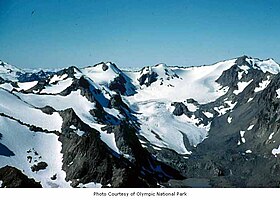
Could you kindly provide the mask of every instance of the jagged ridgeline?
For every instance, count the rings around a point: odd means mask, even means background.
[[[279,65],[272,59],[263,60],[244,56],[216,63],[212,65],[195,67],[185,67],[167,66],[163,64],[145,67],[139,71],[122,71],[113,63],[101,63],[83,68],[71,67],[60,70],[29,72],[0,61],[0,187],[279,187],[280,177],[280,143],[279,122],[280,84]]]

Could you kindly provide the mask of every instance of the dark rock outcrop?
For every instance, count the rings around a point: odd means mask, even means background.
[[[146,72],[147,73],[143,72],[147,70],[148,69],[149,71],[149,67],[145,67],[141,70],[140,74],[141,74],[140,78],[138,78],[139,83],[141,86],[145,84],[147,86],[151,85],[153,82],[157,81],[158,74],[152,71],[148,73]]]
[[[5,167],[0,168],[0,179],[2,182],[2,187],[13,188],[40,188],[42,187],[40,183],[36,182],[34,179],[30,179],[19,170],[17,168],[9,166],[5,166]]]
[[[244,66],[249,66],[250,67],[251,66],[250,63],[249,63],[245,60],[249,57],[245,55],[244,56],[238,57],[235,63],[239,66],[246,65]]]
[[[174,115],[179,116],[183,115],[184,114],[188,116],[189,117],[191,117],[192,113],[193,112],[190,112],[188,108],[181,102],[175,102],[171,104],[171,105],[175,107],[174,111],[173,112]]]
[[[141,178],[140,171],[136,171],[126,159],[122,158],[116,153],[109,149],[107,145],[101,141],[99,132],[91,128],[80,120],[71,109],[61,112],[63,119],[63,131],[59,138],[62,143],[63,163],[63,168],[66,172],[66,180],[71,180],[75,187],[80,181],[81,183],[96,182],[103,184],[101,185],[106,185],[110,183],[113,187],[147,187],[156,184],[151,182],[147,182],[145,179]],[[72,131],[68,128],[71,123],[87,134],[80,138],[79,136],[70,132]]]
[[[114,79],[114,80],[110,82],[109,87],[110,90],[116,91],[116,92],[121,94],[124,95],[126,91],[126,86],[125,88],[126,81],[124,77],[121,74],[115,78]]]
[[[46,169],[48,165],[46,162],[40,162],[36,164],[35,164],[32,166],[31,167],[32,172],[35,172]]]

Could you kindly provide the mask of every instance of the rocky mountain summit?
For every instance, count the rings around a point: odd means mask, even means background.
[[[272,59],[262,60],[245,56],[223,61],[208,66],[187,67],[167,66],[163,64],[145,67],[139,71],[123,71],[111,62],[101,63],[83,68],[72,66],[61,70],[29,72],[0,61],[0,187],[280,187],[280,166],[279,162],[280,150],[279,116],[280,108],[280,66]],[[16,180],[18,184],[12,184],[12,179]]]

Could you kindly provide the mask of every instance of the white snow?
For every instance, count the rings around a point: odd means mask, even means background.
[[[90,110],[95,108],[95,103],[89,102],[86,97],[80,95],[80,90],[79,90],[71,92],[68,96],[54,95],[45,95],[27,94],[17,93],[18,97],[19,96],[25,101],[37,107],[43,107],[47,106],[47,105],[52,107],[56,110],[61,111],[59,110],[64,110],[68,108],[72,108],[80,119],[84,122],[89,124],[89,125],[95,121],[92,116],[89,112]]]
[[[254,126],[255,125],[250,125],[247,130],[252,130]]]
[[[38,82],[39,81],[32,81],[30,82],[19,82],[17,83],[19,87],[19,90],[27,90],[35,86]]]
[[[202,113],[208,118],[213,118],[214,115],[211,113],[206,111]]]
[[[183,102],[192,113],[199,108],[194,104],[186,103],[186,99],[193,98],[201,104],[208,103],[215,100],[226,93],[229,88],[220,86],[216,81],[223,72],[235,64],[235,59],[206,66],[185,68],[169,67],[163,64],[145,68],[143,73],[150,73],[154,72],[158,74],[157,81],[148,86],[140,86],[137,79],[141,76],[140,72],[129,72],[123,73],[131,79],[137,90],[135,95],[122,97],[124,101],[130,105],[139,121],[141,129],[139,134],[155,145],[153,149],[169,148],[180,154],[187,155],[191,154],[184,144],[184,137],[188,138],[190,145],[195,147],[207,137],[211,122],[206,126],[197,124],[202,120],[192,115],[189,119],[186,115],[174,116],[172,112],[171,102]],[[101,129],[104,125],[98,124],[96,119],[88,112],[95,107],[95,103],[90,102],[80,94],[80,90],[71,92],[68,96],[55,95],[71,85],[73,80],[66,74],[61,76],[55,75],[51,77],[49,85],[38,94],[24,94],[16,91],[14,95],[3,89],[0,89],[0,112],[10,115],[26,123],[30,123],[48,130],[61,130],[62,119],[58,113],[49,116],[37,109],[48,105],[59,111],[72,108],[80,119],[91,127],[99,131],[101,139],[110,148],[118,154],[123,154],[116,145],[114,132],[109,134]],[[0,117],[0,131],[3,136],[3,144],[10,148],[16,155],[9,158],[0,155],[0,164],[7,163],[25,170],[27,175],[39,181],[46,187],[69,187],[69,183],[64,182],[65,174],[61,169],[62,165],[61,145],[56,135],[37,132],[32,132],[26,127],[4,117]],[[105,63],[108,68],[105,72],[101,64],[94,67],[83,68],[81,73],[75,68],[75,77],[79,79],[83,74],[93,87],[100,89],[107,99],[114,93],[108,89],[109,83],[122,72],[110,63]],[[30,163],[26,160],[27,155],[26,151],[33,148],[42,156],[41,160],[46,161],[49,165],[46,169],[33,174],[30,169],[30,165],[34,164],[34,160]],[[279,67],[273,60],[259,61],[254,59],[252,62],[256,63],[258,69],[275,73],[279,71]],[[231,111],[238,102],[226,101],[224,105],[214,108],[221,115]],[[0,67],[0,74],[17,81],[15,73]],[[238,96],[253,80],[248,82],[238,82],[238,89],[233,92]],[[104,107],[105,112],[118,118],[123,117],[118,110]],[[266,79],[255,88],[255,92],[261,91],[270,83]],[[26,90],[37,82],[19,83],[21,88]],[[79,184],[79,187],[101,187],[100,183]],[[250,67],[240,66],[244,71],[237,74],[240,81],[244,73],[248,73]],[[73,125],[69,127],[81,136],[86,134]],[[6,83],[0,85],[1,87],[11,91],[13,87]],[[241,138],[238,144],[245,143],[244,131],[240,131]],[[212,118],[213,114],[209,112],[203,112],[206,117]],[[49,178],[55,174],[59,176],[54,182]],[[276,155],[280,147],[271,151]],[[232,124],[232,117],[228,117],[227,122]],[[250,125],[247,130],[251,130],[254,125]],[[280,88],[277,94],[280,99]],[[146,143],[140,139],[141,144]],[[249,149],[245,153],[251,153]],[[251,97],[248,102],[252,101]]]
[[[237,103],[238,102],[232,103],[232,101],[225,101],[225,103],[229,106],[225,106],[223,105],[218,107],[214,107],[214,110],[218,112],[219,114],[219,116],[226,114],[228,112],[232,111],[232,110],[235,106]]]
[[[232,117],[228,117],[227,120],[228,123],[230,124],[232,121]]]
[[[116,68],[110,63],[105,63],[106,66],[107,64],[108,69],[105,71],[104,72],[102,68],[103,64],[100,64],[93,67],[87,67],[80,70],[84,73],[82,74],[84,74],[96,83],[100,85],[108,85],[113,79],[119,75],[120,71]]]
[[[3,83],[5,84],[0,84],[0,88],[2,88],[9,91],[11,91],[15,88],[9,83]]]
[[[0,189],[2,186],[3,181],[1,179],[0,181]]]
[[[272,152],[272,153],[276,158],[279,153],[280,155],[280,144],[279,147],[277,149],[273,149]]]
[[[195,105],[191,103],[184,103],[187,107],[189,111],[194,112],[199,108]]]
[[[69,78],[68,79],[59,81],[57,82],[54,83],[56,84],[52,84],[49,86],[45,86],[47,87],[40,92],[40,93],[55,94],[62,92],[64,90],[71,85],[73,80]]]
[[[223,71],[229,69],[234,63],[236,59],[220,62],[213,65],[197,67],[182,68],[174,67],[166,67],[162,66],[158,67],[154,67],[153,70],[160,74],[166,83],[162,85],[160,80],[153,83],[148,87],[142,87],[137,90],[138,93],[129,98],[130,102],[133,102],[164,99],[173,102],[182,102],[189,98],[193,98],[200,103],[205,103],[213,101],[227,92],[228,88],[223,88],[215,81],[219,78]],[[173,71],[169,73],[175,73],[181,78],[175,78],[167,80],[165,73],[165,69],[171,70]],[[139,85],[139,83],[136,79],[140,77],[140,72],[138,76],[137,76],[132,72],[126,74],[132,78],[135,85]],[[170,87],[171,84],[174,87]],[[190,83],[192,84],[185,84]]]
[[[102,184],[101,183],[89,182],[91,183],[85,183],[87,184],[78,183],[80,184],[76,187],[81,188],[101,188],[102,186]]]
[[[247,102],[248,103],[253,100],[253,98],[249,98]]]
[[[16,96],[14,94],[10,93],[7,91],[0,88],[0,113],[3,113],[9,116],[11,116],[23,122],[28,124],[38,126],[51,131],[58,130],[56,131],[61,131],[62,124],[62,120],[61,116],[57,113],[56,112],[51,115],[48,115],[26,103],[22,101]]]
[[[85,135],[85,132],[79,129],[73,125],[72,124],[69,128],[73,129],[77,135],[81,136]]]
[[[280,88],[276,90],[277,96],[277,98],[280,98]]]
[[[244,137],[245,131],[240,131],[241,141],[243,143],[247,142],[246,141]]]
[[[153,145],[153,149],[160,151],[163,150],[161,148],[154,146]]]
[[[206,128],[200,128],[192,123],[196,120],[191,119],[184,115],[180,116],[175,116],[170,112],[169,107],[167,102],[160,102],[149,101],[145,102],[138,102],[137,105],[138,110],[137,111],[138,115],[136,116],[140,119],[141,127],[140,134],[156,146],[161,147],[169,148],[174,150],[180,154],[191,154],[186,148],[183,141],[183,134],[187,137],[190,143],[190,145],[195,146],[204,140],[208,134]]]
[[[121,116],[120,111],[114,108],[109,108],[111,109],[104,107],[102,108],[109,114],[116,117],[116,118],[120,118],[122,115]]]
[[[268,80],[262,81],[263,82],[259,83],[259,87],[256,87],[254,90],[254,92],[258,92],[263,90],[268,86],[271,81],[271,79],[270,81],[268,77]]]
[[[58,81],[60,81],[65,79],[69,76],[66,74],[64,74],[60,76],[57,76],[56,74],[50,79],[49,84],[52,84]]]
[[[17,72],[23,72],[23,70],[21,70],[16,67],[11,65],[4,62],[3,61],[4,66],[0,65],[0,77],[1,77],[5,80],[16,81],[14,82],[18,81],[17,78]],[[2,63],[1,60],[0,62]]]
[[[249,69],[251,68],[246,65],[243,65],[238,67],[243,70],[243,73],[244,71],[246,75],[247,74]],[[240,75],[238,77],[241,75],[237,74]],[[240,79],[239,78],[239,80],[240,80]]]
[[[21,125],[17,122],[9,119],[5,117],[0,116],[0,131],[2,135],[1,143],[10,149],[15,155],[10,157],[4,156],[0,156],[0,167],[3,167],[7,165],[13,166],[19,169],[24,170],[24,172],[28,177],[33,178],[37,181],[40,181],[43,187],[70,187],[70,183],[65,181],[66,173],[62,169],[62,163],[61,144],[58,140],[58,136],[54,134],[48,134],[40,132],[33,132],[29,130],[26,126]],[[48,165],[45,170],[41,170],[37,172],[32,172],[30,167],[35,163],[35,159],[46,162]],[[27,156],[33,156],[32,162],[29,163]],[[49,179],[55,174],[57,174],[57,179],[53,180]],[[34,153],[35,150],[39,155],[37,157]],[[33,150],[28,153],[29,150]]]
[[[72,124],[69,128],[76,130],[76,127],[73,125]]]
[[[80,130],[81,129],[77,129],[76,132],[77,135],[82,136],[86,134],[85,132]]]
[[[245,131],[240,131],[240,136],[243,137],[244,137]]]
[[[267,139],[271,140],[272,139],[274,134],[276,133],[274,132],[272,132],[269,136],[269,138]]]
[[[238,79],[239,81],[242,77],[244,73],[244,71],[240,72],[238,72]]]
[[[116,144],[115,138],[115,134],[113,133],[108,133],[105,131],[101,130],[101,129],[104,125],[95,124],[95,129],[100,132],[101,138],[101,140],[107,144],[107,146],[117,153],[119,154],[123,154],[122,153],[118,148]]]
[[[254,79],[251,80],[247,82],[239,82],[237,83],[238,89],[233,91],[234,94],[237,95],[241,93],[242,91],[243,93],[243,91],[253,80]]]
[[[250,154],[253,152],[250,150],[246,150],[245,153]]]
[[[253,68],[255,69],[262,70],[264,73],[269,72],[273,74],[276,74],[280,72],[280,68],[279,66],[273,59],[261,60],[253,58],[251,59],[247,58],[246,60],[250,62],[250,60],[253,64]]]
[[[30,103],[36,106],[41,107],[48,105],[52,107],[57,110],[64,110],[68,108],[72,108],[80,119],[91,127],[99,131],[101,135],[101,139],[113,150],[118,153],[120,153],[120,152],[116,145],[115,140],[114,133],[108,134],[100,129],[104,125],[101,125],[96,123],[96,121],[93,117],[89,112],[90,110],[95,108],[95,103],[89,102],[84,96],[80,95],[80,90],[78,90],[73,92],[66,96],[54,95],[46,95],[24,94],[18,94],[21,98]],[[114,115],[120,113],[115,110],[115,109],[111,109],[110,113]],[[78,136],[79,135],[83,135],[85,133],[77,131]],[[105,110],[108,111],[108,109]]]

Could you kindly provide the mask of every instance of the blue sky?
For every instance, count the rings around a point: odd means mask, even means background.
[[[51,0],[0,0],[0,59],[20,67],[29,68],[48,68],[75,65],[81,67],[95,64],[102,61],[112,61],[122,68],[138,68],[159,63],[183,66],[210,64],[217,61],[240,56],[244,54],[264,59],[272,57],[280,63],[280,1],[275,0],[160,0]]]

